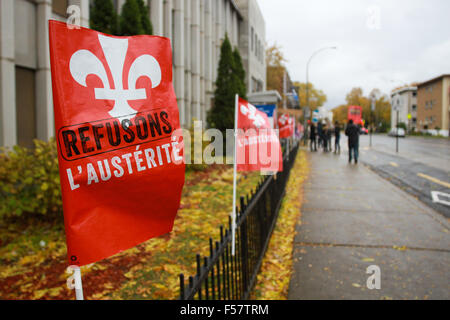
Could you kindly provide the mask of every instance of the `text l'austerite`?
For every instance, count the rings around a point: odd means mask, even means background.
[[[93,162],[88,162],[66,170],[67,175],[71,190],[79,188],[81,183],[88,185],[104,182],[113,179],[117,179],[127,175],[131,175],[154,168],[172,163],[178,164],[182,163],[183,158],[180,154],[182,149],[177,141],[169,143],[163,143],[159,145],[141,149],[139,144],[133,152],[125,153],[119,156],[118,155]]]

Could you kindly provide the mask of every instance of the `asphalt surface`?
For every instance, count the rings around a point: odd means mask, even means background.
[[[450,264],[450,247],[449,220],[439,213],[375,172],[361,162],[357,165],[348,163],[348,157],[344,147],[345,140],[341,142],[343,149],[341,155],[319,152],[309,154],[311,172],[304,188],[304,201],[301,218],[297,227],[294,248],[294,271],[289,288],[289,299],[450,299],[450,276],[447,269]],[[379,266],[381,274],[381,289],[369,289],[367,285],[367,267],[372,265]],[[368,150],[363,150],[361,160],[368,157]],[[365,137],[360,140],[363,148]]]
[[[399,139],[399,152],[396,153],[395,138],[382,135],[376,135],[372,137],[372,146],[370,147],[369,137],[363,135],[360,140],[360,151],[361,155],[360,160],[374,171],[391,182],[400,187],[440,213],[450,219],[450,139],[436,139],[412,137],[402,138]],[[433,201],[432,192],[437,193]],[[345,145],[343,149],[347,150]]]

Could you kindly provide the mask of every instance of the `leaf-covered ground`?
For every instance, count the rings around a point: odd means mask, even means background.
[[[179,283],[178,276],[181,272],[191,276],[195,271],[195,253],[206,255],[208,248],[208,238],[219,239],[219,225],[228,223],[228,218],[232,205],[232,167],[215,165],[209,167],[206,171],[187,174],[181,204],[172,233],[153,239],[99,262],[82,268],[84,294],[86,299],[177,299],[179,292],[178,287]],[[67,288],[66,283],[68,275],[65,271],[67,266],[64,229],[61,222],[39,222],[32,218],[26,223],[3,222],[0,226],[0,299],[74,299],[74,292]],[[247,194],[257,183],[261,177],[258,172],[240,176],[238,196]]]
[[[179,292],[179,274],[191,275],[195,273],[195,253],[206,255],[209,249],[208,238],[219,239],[219,226],[228,223],[228,218],[232,205],[232,167],[215,165],[202,172],[192,172],[187,174],[179,211],[172,232],[164,236],[152,239],[137,246],[94,264],[82,267],[84,295],[86,299],[177,299]],[[36,222],[36,218],[30,218],[29,222],[15,223],[11,222],[0,224],[0,299],[74,299],[74,292],[66,287],[67,273],[66,249],[64,229],[61,221],[52,223],[47,221]],[[278,221],[273,234],[260,272],[252,299],[286,299],[292,267],[292,250],[295,224],[300,214],[301,198],[301,187],[307,173],[306,157],[304,152],[299,152],[290,176]],[[256,186],[261,177],[258,172],[239,176],[238,196],[245,195]]]
[[[275,227],[259,273],[257,277],[257,281],[251,297],[252,300],[286,300],[288,295],[289,284],[292,272],[293,255],[293,246],[295,234],[295,227],[299,220],[301,213],[302,195],[303,197],[302,189],[303,183],[307,176],[308,172],[308,165],[305,151],[299,151],[288,181],[286,188],[286,194],[283,200],[276,226]]]

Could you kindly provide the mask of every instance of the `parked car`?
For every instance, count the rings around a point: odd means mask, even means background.
[[[393,128],[389,131],[388,135],[390,136],[397,137],[395,136],[401,137],[405,137],[406,133],[405,135],[405,130],[402,128]]]

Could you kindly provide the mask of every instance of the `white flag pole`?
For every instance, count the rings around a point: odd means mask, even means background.
[[[238,118],[238,101],[239,97],[236,93],[235,100],[235,120],[234,127],[235,125],[234,135],[235,139],[234,140],[234,162],[233,167],[234,165],[233,174],[233,197],[232,220],[232,256],[236,255],[235,254],[235,240],[236,218],[236,205],[237,171],[237,130],[238,124],[237,126]]]
[[[73,273],[73,276],[70,276],[67,280],[67,285],[69,289],[75,289],[76,299],[77,300],[84,300],[83,292],[81,275],[81,271],[79,266],[72,265],[68,267],[67,272],[69,273]]]

